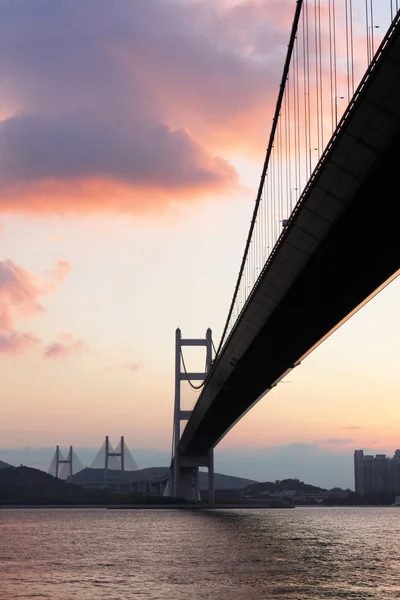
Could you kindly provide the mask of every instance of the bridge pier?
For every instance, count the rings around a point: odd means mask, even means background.
[[[198,468],[194,467],[178,467],[177,472],[178,475],[176,480],[174,476],[174,485],[173,496],[177,498],[182,498],[188,501],[196,502],[199,500],[198,483]],[[174,474],[175,476],[175,466],[174,468]]]
[[[214,474],[214,451],[210,450],[207,457],[208,461],[208,493],[209,491],[208,498],[209,504],[215,504],[215,497]]]
[[[166,489],[165,495],[172,496],[178,498],[182,498],[188,501],[196,502],[200,501],[199,467],[204,467],[208,468],[208,502],[212,505],[215,501],[214,478],[214,463],[213,450],[211,450],[206,457],[179,457],[179,453],[176,453],[173,461],[172,470],[173,472]],[[173,485],[172,489],[170,488],[171,480],[173,481]]]

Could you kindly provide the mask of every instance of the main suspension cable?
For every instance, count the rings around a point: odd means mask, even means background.
[[[209,377],[209,373],[207,373],[206,377],[198,386],[194,385],[188,378],[187,380],[192,389],[196,390],[200,390],[205,384]],[[188,376],[188,372],[187,370],[182,350],[181,348],[180,353],[180,354],[184,371],[186,375],[187,376]]]
[[[285,62],[277,101],[274,116],[269,140],[259,186],[252,218],[238,277],[228,314],[216,355],[218,357],[223,345],[229,326],[246,263],[259,208],[262,197],[263,189],[267,172],[280,113],[293,51],[303,2],[303,0],[297,0],[296,9],[294,18]]]

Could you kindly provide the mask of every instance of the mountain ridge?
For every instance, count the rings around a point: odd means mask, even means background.
[[[122,477],[120,471],[108,470],[108,481],[130,481],[134,482],[141,481],[155,481],[165,479],[168,474],[169,467],[151,467],[134,471],[126,471]],[[214,485],[215,489],[241,489],[252,484],[257,483],[255,480],[218,473],[214,473]],[[97,482],[100,486],[104,480],[104,469],[94,469],[87,467],[72,476],[72,482],[81,485],[89,484],[93,487]],[[200,470],[199,475],[199,483],[200,489],[208,489],[208,473]]]

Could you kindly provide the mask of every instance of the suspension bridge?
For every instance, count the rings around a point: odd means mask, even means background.
[[[398,0],[304,0],[297,1],[269,140],[243,257],[223,333],[214,357],[211,330],[204,339],[183,339],[179,329],[176,333],[176,379],[172,459],[166,495],[198,500],[198,468],[207,467],[209,475],[209,501],[214,502],[213,467],[213,449],[245,413],[342,324],[399,274],[400,263],[398,174],[400,135],[400,14]],[[206,369],[197,373],[188,373],[182,358],[184,346],[204,346],[206,351]],[[181,410],[181,381],[199,381],[200,395],[192,411]],[[182,421],[188,422],[181,435]]]

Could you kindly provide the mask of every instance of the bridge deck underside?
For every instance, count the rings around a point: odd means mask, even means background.
[[[398,39],[384,60],[330,155],[278,249],[258,284],[246,309],[213,369],[212,376],[202,393],[182,436],[179,449],[182,456],[204,456],[246,411],[311,349],[400,268],[400,159],[400,44]]]

